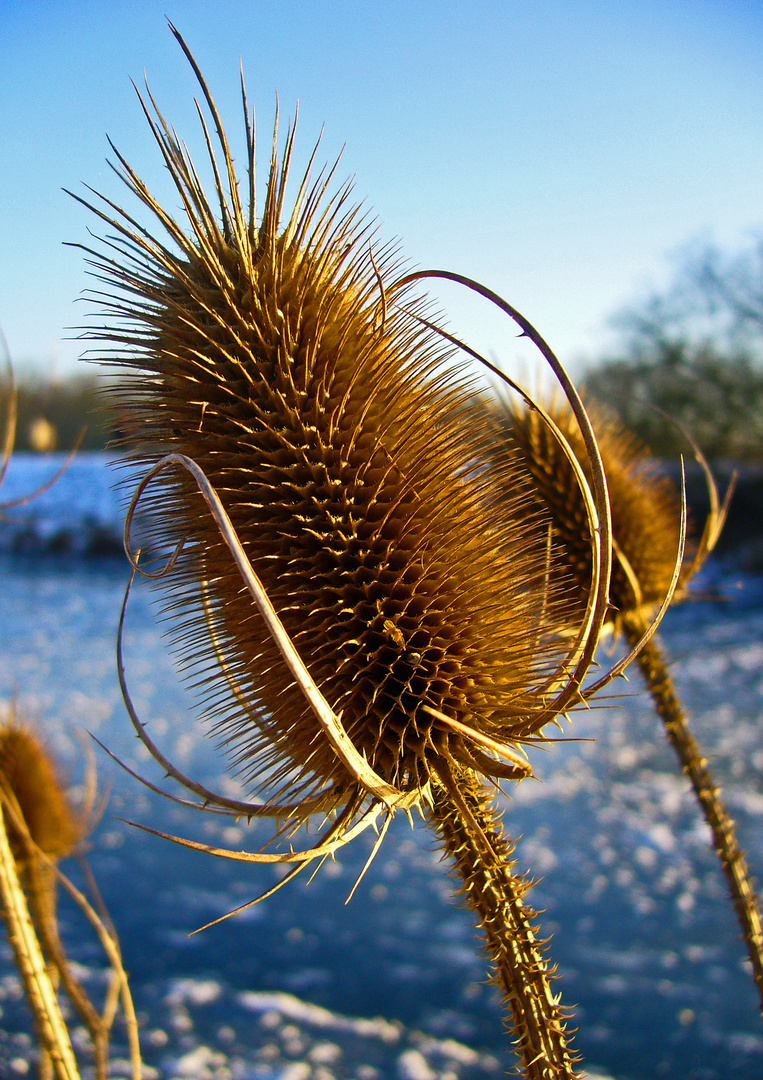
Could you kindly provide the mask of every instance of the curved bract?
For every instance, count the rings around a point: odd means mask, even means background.
[[[17,420],[17,393],[13,367],[4,334],[0,328],[0,350],[7,383],[7,401],[4,405],[2,448],[0,452],[0,489],[3,486],[15,444]],[[3,519],[5,511],[26,505],[50,489],[67,470],[78,450],[85,433],[83,428],[66,459],[56,472],[36,489],[29,493],[16,499],[0,501],[0,520]]]

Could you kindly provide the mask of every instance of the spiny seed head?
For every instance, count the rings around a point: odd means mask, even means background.
[[[681,510],[679,495],[670,479],[660,473],[642,442],[624,428],[619,419],[601,404],[588,401],[585,405],[595,432],[605,472],[610,500],[614,549],[609,597],[617,613],[626,614],[644,606],[647,610],[661,604],[670,588],[680,536]],[[496,421],[504,426],[504,448],[513,455],[518,449],[534,479],[537,503],[549,512],[556,557],[551,565],[558,569],[564,567],[565,588],[559,594],[573,615],[586,606],[591,580],[590,529],[583,498],[572,467],[553,432],[537,411],[503,400],[494,406]],[[556,402],[546,409],[566,439],[590,483],[590,471],[579,427],[569,408]]]
[[[38,739],[27,729],[16,724],[12,716],[0,729],[0,783],[5,791],[13,797],[31,838],[40,850],[50,857],[57,859],[70,854],[84,836],[83,824],[71,807],[51,756]],[[12,850],[17,862],[22,863],[31,856],[28,846],[6,813],[6,825]]]
[[[357,748],[386,781],[408,789],[425,784],[437,756],[475,764],[463,737],[436,726],[426,704],[498,740],[518,738],[542,704],[532,690],[556,671],[561,655],[537,581],[544,547],[535,514],[516,511],[530,499],[527,472],[509,455],[499,469],[507,499],[499,499],[481,466],[498,431],[436,335],[419,321],[428,306],[409,290],[384,303],[397,267],[389,247],[371,253],[369,225],[350,201],[347,185],[329,197],[326,180],[301,183],[292,213],[282,214],[293,132],[280,163],[272,160],[262,218],[241,205],[222,127],[202,81],[221,141],[227,188],[215,171],[219,214],[209,205],[185,150],[157,112],[146,111],[191,225],[187,233],[158,205],[121,157],[121,178],[157,219],[173,243],[158,240],[113,205],[100,216],[119,232],[106,253],[93,251],[97,272],[107,285],[108,325],[90,334],[118,346],[105,360],[124,366],[117,406],[125,433],[120,448],[141,471],[171,451],[193,458],[213,484],[295,647]],[[160,585],[178,651],[194,679],[217,732],[247,782],[271,800],[303,797],[328,786],[346,800],[349,777],[297,689],[193,483],[186,476],[164,473],[145,492],[150,521],[142,542],[169,551],[182,539],[184,547],[172,574]],[[252,131],[248,122],[250,201],[254,198]]]

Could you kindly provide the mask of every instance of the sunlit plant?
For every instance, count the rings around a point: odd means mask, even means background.
[[[84,894],[59,869],[58,862],[80,852],[91,822],[95,798],[95,776],[91,768],[86,806],[75,811],[63,786],[52,756],[28,726],[19,722],[12,708],[0,723],[0,907],[14,958],[35,1023],[40,1047],[40,1076],[53,1076],[58,1080],[77,1080],[80,1071],[70,1038],[69,1024],[58,1001],[61,988],[89,1035],[96,1080],[105,1080],[109,1074],[109,1044],[112,1027],[121,1003],[130,1047],[130,1076],[139,1080],[141,1066],[135,1015],[114,927],[107,925]],[[58,933],[57,894],[61,885],[88,919],[103,949],[111,970],[106,996],[99,1009],[89,997],[70,962]]]
[[[641,640],[657,605],[662,603],[674,570],[674,550],[681,531],[681,498],[670,479],[662,473],[643,444],[623,427],[619,419],[600,405],[589,404],[588,409],[600,448],[610,495],[614,553],[610,589],[612,607],[607,621],[615,635],[622,633],[630,648]],[[763,926],[752,880],[731,819],[679,699],[658,639],[654,637],[639,648],[637,660],[668,738],[693,789],[712,834],[713,845],[721,863],[743,933],[754,979],[763,1005]],[[567,459],[537,413],[506,398],[494,406],[494,412],[505,433],[504,452],[512,456],[519,451],[534,477],[537,502],[548,510],[552,520],[553,573],[560,573],[567,582],[560,603],[567,608],[572,625],[587,601],[587,581],[590,575],[586,512]],[[689,440],[707,481],[710,509],[704,528],[683,570],[674,601],[687,598],[690,582],[717,543],[726,518],[733,481],[722,504],[710,470],[698,447]],[[550,411],[586,470],[584,443],[574,415],[559,403]]]
[[[334,168],[304,175],[288,212],[285,193],[295,134],[291,126],[279,158],[276,131],[262,211],[256,209],[254,126],[242,82],[247,154],[247,198],[242,198],[223,124],[195,60],[175,30],[198,81],[205,108],[198,106],[215,197],[211,205],[191,158],[147,91],[140,101],[187,220],[181,223],[156,201],[133,168],[116,150],[116,173],[158,226],[158,235],[112,200],[94,192],[90,206],[110,233],[99,246],[86,249],[98,280],[99,323],[85,335],[110,347],[95,356],[123,373],[116,393],[128,485],[137,486],[126,517],[126,546],[135,571],[153,579],[170,622],[172,640],[199,695],[209,726],[252,798],[237,801],[197,783],[178,769],[152,741],[130,698],[119,636],[119,673],[126,704],[139,737],[164,770],[196,798],[176,800],[204,811],[279,822],[268,851],[238,853],[170,836],[184,845],[241,862],[290,864],[293,868],[279,885],[372,825],[381,825],[375,853],[395,812],[419,808],[438,833],[481,925],[527,1077],[574,1076],[565,1018],[525,895],[530,883],[516,875],[492,796],[496,784],[524,779],[533,772],[524,747],[545,740],[544,728],[620,673],[627,657],[589,689],[583,687],[608,610],[611,535],[606,484],[593,431],[579,397],[545,342],[516,311],[500,304],[551,363],[584,435],[584,467],[550,416],[546,419],[581,489],[590,553],[587,597],[572,634],[549,567],[548,518],[533,502],[531,473],[519,454],[486,471],[483,465],[501,429],[487,414],[416,281],[433,274],[405,275],[392,247],[379,242],[371,223],[351,200],[350,184],[333,187]],[[317,841],[295,852],[295,836],[311,818],[324,822]]]

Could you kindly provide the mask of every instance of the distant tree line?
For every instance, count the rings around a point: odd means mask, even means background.
[[[114,419],[105,410],[103,397],[104,381],[91,375],[76,376],[60,381],[47,381],[38,375],[31,376],[17,373],[16,400],[17,417],[15,449],[22,451],[70,450],[74,445],[84,428],[84,435],[80,445],[83,450],[102,450],[113,436]],[[0,423],[5,426],[9,401],[9,389],[6,383],[0,392]]]
[[[659,456],[672,457],[687,449],[685,441],[663,413],[689,431],[708,458],[763,462],[763,236],[744,251],[730,257],[714,246],[696,246],[686,251],[670,287],[621,312],[615,321],[624,341],[620,354],[603,360],[589,368],[584,382],[590,395],[616,408],[625,423]]]

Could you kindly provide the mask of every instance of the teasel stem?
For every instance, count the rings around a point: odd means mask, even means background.
[[[637,659],[654,701],[657,711],[665,726],[667,737],[677,754],[683,770],[689,779],[712,833],[714,845],[728,883],[747,949],[763,1010],[763,926],[758,902],[744,855],[737,843],[735,827],[723,804],[719,789],[714,783],[705,758],[691,732],[657,639],[653,638],[642,649]],[[623,616],[623,629],[629,643],[639,639],[643,632],[643,620],[639,613]]]
[[[0,804],[0,898],[10,946],[27,994],[27,998],[37,1026],[43,1060],[48,1056],[56,1080],[78,1080],[80,1076],[66,1025],[63,1019],[56,994],[29,911],[26,898],[20,884],[15,862],[8,839],[3,808]]]
[[[57,883],[54,865],[36,853],[32,852],[22,871],[22,880],[34,926],[44,951],[50,961],[50,967],[56,987],[60,980],[67,995],[88,1030],[92,1042],[96,1080],[108,1080],[109,1026],[103,1022],[73,973],[59,936],[56,912],[57,906]]]
[[[56,890],[54,877],[49,867],[43,867],[36,858],[15,864],[20,874],[19,881],[28,903],[30,917],[47,962],[47,967],[54,993],[58,994],[61,972],[54,959],[48,945],[48,928],[51,924],[55,925],[56,915]],[[51,1057],[45,1046],[40,1046],[39,1080],[54,1080],[55,1073]],[[99,1072],[96,1080],[102,1080],[102,1076]]]
[[[454,865],[453,874],[462,881],[461,892],[465,902],[475,912],[486,938],[485,950],[494,967],[492,978],[499,987],[510,1012],[506,1023],[513,1031],[526,1080],[573,1080],[580,1075],[573,1069],[578,1056],[569,1048],[568,1013],[560,1004],[560,996],[551,989],[556,970],[545,957],[547,942],[538,938],[537,913],[523,901],[533,882],[514,873],[513,844],[505,835],[490,794],[472,770],[461,767],[443,768],[432,786],[432,800],[426,811]]]

